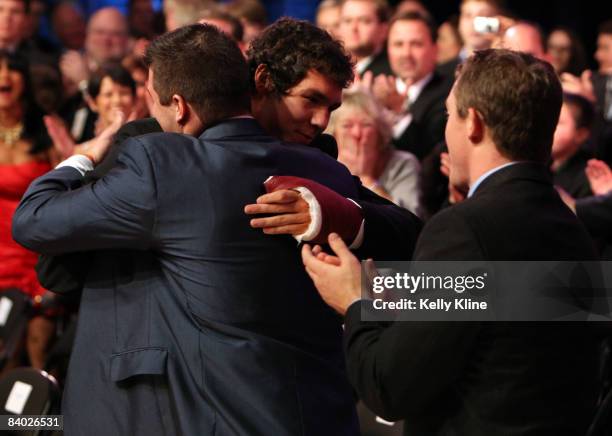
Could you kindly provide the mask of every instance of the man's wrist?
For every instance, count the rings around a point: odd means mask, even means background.
[[[88,172],[93,170],[94,168],[93,160],[89,157],[83,154],[76,154],[59,163],[55,168],[58,169],[64,167],[70,167],[75,169],[83,176]]]
[[[79,152],[81,153],[76,153],[86,157],[90,160],[94,168],[98,163],[96,158],[93,155],[93,154],[85,152]]]

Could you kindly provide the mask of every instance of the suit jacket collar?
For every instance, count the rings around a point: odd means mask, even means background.
[[[471,198],[475,198],[488,192],[495,192],[502,185],[514,180],[530,180],[534,182],[552,185],[552,176],[546,166],[542,164],[534,162],[517,162],[517,163],[501,169],[483,180],[473,194]]]
[[[200,135],[199,139],[204,140],[213,140],[231,137],[241,137],[248,136],[252,137],[257,136],[269,136],[254,118],[248,117],[250,118],[232,118],[224,120],[208,128]]]
[[[411,103],[411,112],[414,118],[420,119],[423,116],[431,102],[442,98],[442,102],[446,98],[447,90],[442,88],[446,79],[441,74],[436,71],[434,71],[430,79],[421,91],[415,101]],[[452,86],[452,85],[447,86],[449,92]]]

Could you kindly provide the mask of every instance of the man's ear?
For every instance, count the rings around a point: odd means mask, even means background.
[[[254,77],[255,85],[256,90],[257,94],[264,95],[269,94],[275,91],[274,85],[272,81],[268,67],[264,64],[260,64],[256,69]]]
[[[172,97],[172,105],[175,109],[175,120],[178,125],[183,126],[186,124],[189,119],[190,115],[190,108],[182,95],[174,94]]]
[[[474,144],[479,144],[484,138],[485,126],[484,121],[482,116],[476,109],[472,108],[468,108],[467,120],[466,121],[467,135],[470,141]]]

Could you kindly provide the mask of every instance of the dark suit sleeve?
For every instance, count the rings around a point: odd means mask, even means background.
[[[420,231],[422,227],[422,222],[418,217],[409,211],[381,197],[364,187],[357,181],[360,185],[359,192],[359,197],[356,201],[362,209],[365,222],[363,245],[354,253],[361,258],[373,258],[379,260],[410,260]]]
[[[462,372],[470,352],[473,348],[480,328],[479,323],[421,322],[404,321],[387,324],[361,321],[362,311],[373,310],[368,300],[351,305],[345,317],[345,348],[349,378],[360,397],[372,411],[386,419],[395,420],[417,415],[433,405],[438,397],[450,388]],[[479,260],[473,256],[482,256],[476,240],[467,225],[448,210],[435,217],[425,226],[415,254],[416,260]]]
[[[40,253],[53,254],[113,248],[144,249],[152,248],[154,241],[156,195],[156,185],[151,164],[145,149],[137,139],[130,139],[118,160],[116,168],[96,183],[81,187],[82,177],[76,169],[68,167],[56,169],[37,179],[28,188],[15,213],[13,221],[13,236],[16,241],[27,248]]]
[[[36,266],[37,276],[42,286],[57,293],[66,293],[80,291],[83,287],[86,275],[92,260],[93,253],[85,252],[81,253],[73,253],[55,256],[41,255]],[[97,180],[102,177],[114,167],[121,150],[121,143],[131,137],[156,132],[161,132],[161,128],[155,119],[150,118],[131,122],[124,124],[115,135],[109,152],[102,162],[91,172],[85,175],[84,183]]]
[[[612,194],[605,194],[607,195],[593,196],[576,200],[576,213],[578,217],[585,225],[591,234],[596,238],[600,238],[608,241],[612,240]]]
[[[80,291],[83,288],[88,270],[92,260],[92,253],[86,252],[81,253],[72,253],[56,256],[40,255],[36,267],[37,276],[40,283],[43,287],[57,293],[63,294]]]

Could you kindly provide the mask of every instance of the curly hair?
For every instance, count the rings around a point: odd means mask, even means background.
[[[257,39],[253,41],[247,53],[250,72],[251,88],[255,89],[254,78],[256,69],[260,65],[266,65],[276,94],[281,95],[302,81],[307,74],[312,69],[329,78],[335,83],[342,88],[348,87],[354,79],[353,64],[350,57],[339,42],[335,40],[325,31],[306,21],[285,18],[281,18],[265,30]]]

